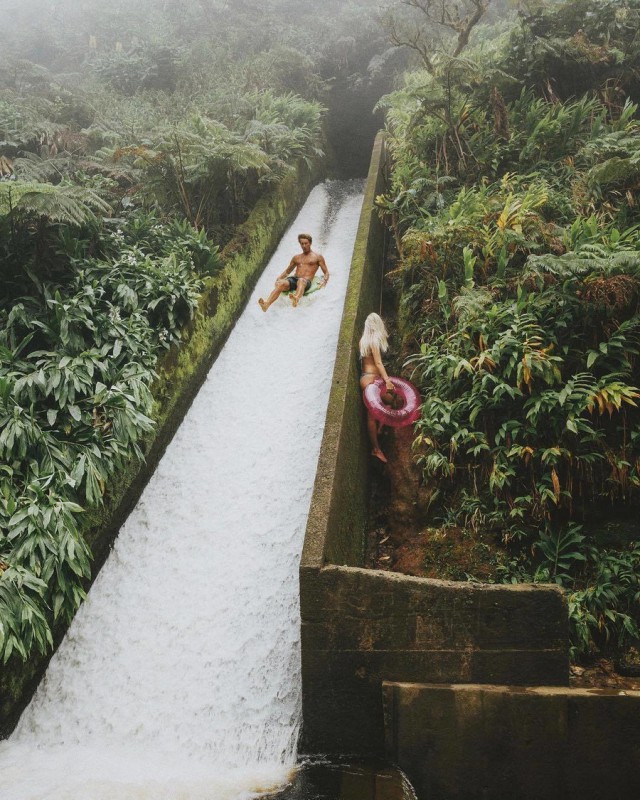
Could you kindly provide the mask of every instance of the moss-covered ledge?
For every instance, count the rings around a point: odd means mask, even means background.
[[[105,495],[103,507],[88,512],[85,519],[84,534],[94,553],[91,582],[104,563],[117,533],[136,503],[242,311],[266,263],[314,184],[320,177],[319,165],[312,172],[303,164],[257,203],[249,217],[222,253],[223,269],[208,280],[193,318],[185,328],[179,346],[173,346],[161,361],[153,391],[155,402],[154,417],[156,424],[154,431],[143,444],[144,462],[133,461],[112,480]],[[13,656],[0,670],[0,738],[9,735],[40,681],[52,654],[44,656],[34,653],[26,663]],[[67,625],[58,624],[54,631],[54,651],[66,633]]]
[[[386,178],[386,151],[384,134],[380,132],[375,141],[352,258],[342,320],[340,329],[328,408],[302,555],[301,568],[317,569],[327,563],[361,565],[364,557],[364,536],[369,496],[369,451],[360,400],[358,351],[357,346],[366,316],[371,312],[380,310],[385,231],[374,205],[376,196],[384,191]]]

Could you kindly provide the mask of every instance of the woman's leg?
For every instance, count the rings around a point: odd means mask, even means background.
[[[374,417],[368,412],[367,415],[367,427],[370,440],[372,447],[372,455],[384,463],[388,460],[380,448],[378,437],[378,424]]]
[[[378,439],[379,429],[379,422],[367,411],[367,429],[372,448],[371,454],[384,463],[388,460],[380,448]],[[360,387],[363,392],[366,387],[376,379],[377,375],[363,375],[360,379]]]

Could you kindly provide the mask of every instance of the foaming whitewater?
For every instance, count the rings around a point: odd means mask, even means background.
[[[294,766],[300,717],[298,565],[316,468],[351,257],[362,200],[361,182],[328,182],[315,188],[264,272],[249,303],[126,525],[11,739],[0,744],[1,798],[14,800],[237,800],[281,784]],[[328,287],[302,300],[296,310],[282,297],[264,314],[257,303],[299,249],[298,232],[312,233],[314,249],[323,253],[331,274]]]

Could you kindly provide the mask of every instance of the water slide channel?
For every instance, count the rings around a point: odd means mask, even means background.
[[[265,270],[249,302],[136,507],[122,529],[110,555],[11,738],[0,744],[1,799],[5,800],[240,800],[285,783],[295,763],[300,714],[298,566],[315,474],[352,251],[362,203],[363,182],[330,181],[315,188]],[[282,297],[264,314],[257,303],[298,250],[297,233],[312,233],[314,249],[323,253],[332,275],[328,287],[303,299],[296,310]]]

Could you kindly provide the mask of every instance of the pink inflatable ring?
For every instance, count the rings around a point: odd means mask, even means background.
[[[420,416],[421,397],[415,386],[407,380],[390,376],[390,379],[394,386],[396,394],[400,401],[397,408],[388,405],[383,402],[381,395],[386,392],[385,383],[382,378],[377,378],[364,388],[363,397],[365,405],[372,416],[377,420],[385,425],[393,427],[402,427],[414,423]]]

